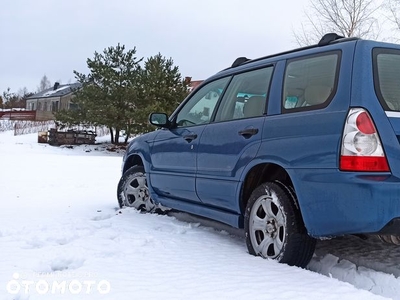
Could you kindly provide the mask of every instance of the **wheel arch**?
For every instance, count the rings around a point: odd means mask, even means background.
[[[122,173],[124,173],[130,168],[136,165],[142,166],[145,167],[144,164],[142,157],[139,154],[135,153],[130,155],[126,158],[126,159],[123,166]]]
[[[250,196],[254,189],[260,185],[265,182],[275,182],[282,186],[291,195],[295,202],[296,207],[299,209],[301,215],[301,211],[298,203],[292,179],[286,169],[279,165],[275,163],[260,163],[253,166],[245,175],[240,193],[239,204],[242,215],[244,215],[246,206],[249,200]]]

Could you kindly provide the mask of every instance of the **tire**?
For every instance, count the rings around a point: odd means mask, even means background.
[[[299,210],[296,205],[296,199],[290,188],[279,182],[266,182],[257,187],[251,195],[246,207],[245,214],[245,232],[247,248],[250,254],[276,260],[281,263],[304,268],[310,261],[315,250],[316,240],[308,235]]]
[[[151,212],[155,209],[155,205],[153,201],[150,196],[148,189],[146,175],[143,166],[133,166],[125,172],[118,183],[117,194],[118,201],[120,208],[127,207],[132,207],[138,210],[147,212]]]
[[[400,236],[394,235],[378,235],[379,239],[385,243],[399,246],[400,244]]]

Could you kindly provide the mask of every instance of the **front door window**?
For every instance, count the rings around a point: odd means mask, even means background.
[[[230,79],[230,77],[226,77],[215,81],[208,84],[204,86],[194,94],[192,98],[185,104],[178,114],[176,118],[176,123],[177,127],[183,127],[209,123],[213,114],[217,104],[226,86]]]

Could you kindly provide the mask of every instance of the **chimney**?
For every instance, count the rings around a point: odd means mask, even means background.
[[[60,84],[58,83],[60,82],[55,82],[54,85],[53,90],[57,90]]]
[[[191,82],[192,77],[187,77],[189,76],[185,77],[185,80],[184,80],[186,84],[190,84]]]

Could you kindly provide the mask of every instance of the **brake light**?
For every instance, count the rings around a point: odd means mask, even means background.
[[[367,112],[362,112],[357,116],[356,123],[357,127],[362,133],[367,134],[372,134],[376,132],[374,125],[372,121]]]
[[[357,171],[380,172],[389,172],[390,170],[378,133],[370,116],[367,111],[361,108],[352,108],[349,112],[344,129],[341,148],[340,165],[340,170],[345,171]]]

